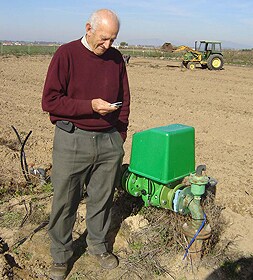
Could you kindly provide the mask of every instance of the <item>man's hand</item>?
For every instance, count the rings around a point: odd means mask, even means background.
[[[104,116],[109,113],[116,111],[119,107],[115,106],[110,106],[112,105],[108,102],[104,100],[99,98],[100,99],[93,99],[91,102],[93,111],[94,111],[103,116]]]

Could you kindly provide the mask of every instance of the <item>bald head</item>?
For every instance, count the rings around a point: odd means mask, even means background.
[[[95,31],[101,24],[105,24],[116,25],[119,31],[120,25],[120,23],[118,18],[116,14],[110,10],[106,9],[102,9],[95,11],[90,17],[88,21],[88,22],[91,26],[93,31]]]
[[[120,24],[117,15],[111,11],[106,9],[102,9],[97,11],[92,14],[89,20],[86,24],[86,39],[91,49],[95,54],[99,56],[103,54],[109,49],[116,38],[118,33]]]

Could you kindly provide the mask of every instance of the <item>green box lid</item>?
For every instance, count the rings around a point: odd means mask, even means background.
[[[136,174],[153,180],[163,184],[167,184],[189,175],[191,173],[195,171],[195,131],[193,127],[180,124],[171,124],[171,125],[154,128],[135,133],[132,140],[132,148],[129,169],[132,172]]]

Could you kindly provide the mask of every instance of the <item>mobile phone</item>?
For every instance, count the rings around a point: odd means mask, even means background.
[[[122,102],[114,102],[116,103],[111,103],[110,106],[113,106],[118,107],[122,106]]]

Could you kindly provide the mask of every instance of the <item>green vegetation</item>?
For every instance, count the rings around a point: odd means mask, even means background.
[[[162,49],[150,48],[124,48],[119,50],[124,54],[130,55],[134,57],[160,58],[162,58],[170,60],[176,60],[181,61],[182,57],[182,53],[176,53],[164,51],[160,50]],[[223,53],[225,65],[228,64],[242,66],[253,66],[253,49],[249,50],[224,50]]]
[[[46,193],[52,193],[53,191],[53,187],[51,182],[44,184],[41,186],[43,192]]]
[[[164,51],[158,48],[144,48],[138,47],[140,48],[133,48],[129,47],[127,48],[120,48],[121,53],[123,54],[130,55],[134,57],[156,58],[163,58],[176,60],[174,59],[180,59],[181,55],[179,53],[175,53]]]
[[[23,217],[22,213],[18,212],[11,211],[4,213],[4,214],[2,218],[0,223],[1,227],[12,228],[16,226],[19,226],[21,222]]]
[[[0,48],[0,54],[3,55],[13,55],[17,56],[24,55],[50,55],[54,54],[54,53],[58,47],[59,46],[54,45],[50,46],[44,45],[2,45],[1,43]]]
[[[224,56],[225,63],[234,65],[245,66],[253,66],[253,49],[249,50],[237,50],[239,51],[231,50],[226,50],[223,52]]]
[[[120,47],[127,47],[128,45],[128,43],[126,42],[121,42],[120,45]]]
[[[129,244],[130,248],[133,250],[139,251],[140,250],[144,247],[144,244],[141,242],[136,241],[138,242],[133,242]]]
[[[122,54],[130,55],[133,57],[158,58],[162,58],[170,60],[176,60],[180,61],[183,53],[175,53],[167,51],[161,50],[160,48],[144,47],[134,47],[130,46],[125,42],[121,42],[119,51],[120,50]],[[15,45],[9,46],[0,44],[0,55],[13,55],[17,56],[26,55],[53,55],[59,46],[55,45]],[[253,49],[245,49],[243,50],[223,50],[225,64],[228,64],[242,66],[253,66]]]

